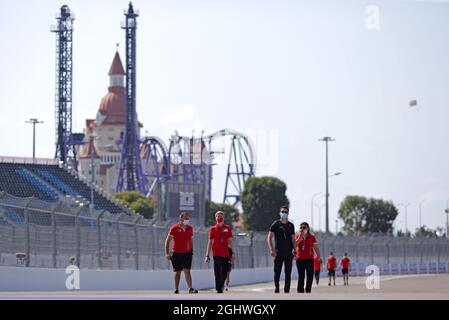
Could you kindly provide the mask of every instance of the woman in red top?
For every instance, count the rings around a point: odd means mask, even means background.
[[[307,276],[305,290],[306,293],[310,293],[312,288],[314,268],[314,259],[315,253],[320,260],[320,251],[315,237],[310,231],[308,223],[304,222],[300,224],[300,232],[296,236],[295,246],[296,252],[295,258],[298,272],[298,282],[297,293],[304,293],[304,287],[305,273]]]

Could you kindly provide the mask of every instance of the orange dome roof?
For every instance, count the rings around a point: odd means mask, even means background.
[[[105,118],[101,124],[125,124],[126,109],[125,98],[125,88],[115,87],[110,87],[108,94],[105,95],[101,101],[99,111]]]
[[[125,73],[118,51],[117,51],[114,56],[108,75],[109,75],[111,79],[111,83],[108,89],[109,92],[102,99],[100,104],[99,111],[103,117],[101,124],[125,124],[126,111],[125,94],[125,89],[122,83],[112,81],[116,76],[124,77]]]

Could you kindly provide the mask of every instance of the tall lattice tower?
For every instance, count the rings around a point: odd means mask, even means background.
[[[73,41],[73,22],[75,18],[70,9],[67,5],[63,5],[60,10],[56,18],[57,24],[51,27],[51,31],[56,33],[56,86],[55,103],[56,107],[55,116],[56,140],[56,148],[55,157],[66,164],[71,160],[76,161],[75,146],[73,143],[72,128],[72,79],[73,61],[72,57]],[[75,164],[74,169],[77,169]]]
[[[121,159],[117,184],[117,191],[129,191],[136,190],[144,194],[146,186],[145,178],[142,171],[141,161],[139,149],[140,143],[138,135],[138,127],[136,107],[136,36],[138,11],[134,11],[132,3],[130,1],[128,9],[125,13],[126,18],[121,27],[126,31],[126,120],[125,131],[122,140],[122,146]]]

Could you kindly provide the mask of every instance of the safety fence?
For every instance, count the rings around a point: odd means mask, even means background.
[[[350,274],[353,276],[366,276],[371,274],[374,272],[378,272],[382,275],[398,275],[421,274],[434,274],[449,273],[449,262],[427,262],[425,263],[387,263],[379,264],[355,263],[351,263]],[[324,269],[322,269],[320,275],[323,276],[327,276],[328,272]],[[337,268],[336,273],[337,276],[341,276],[342,274],[341,270]]]
[[[106,211],[92,211],[84,207],[71,207],[64,204],[54,204],[32,198],[25,199],[3,194],[0,198],[0,265],[31,267],[62,268],[67,266],[73,257],[81,269],[119,269],[152,270],[171,269],[171,264],[165,257],[165,241],[168,231],[168,226],[157,226],[140,216],[128,213],[112,214]],[[357,269],[364,273],[364,265],[375,264],[379,266],[382,272],[398,273],[440,270],[448,271],[447,264],[449,260],[449,240],[440,238],[400,238],[383,235],[364,237],[334,236],[317,233],[317,238],[324,258],[332,251],[338,258],[347,251]],[[267,248],[266,232],[235,233],[235,268],[271,267],[273,262]],[[192,269],[213,268],[212,263],[206,264],[203,260],[208,240],[207,227],[194,227],[194,251]]]

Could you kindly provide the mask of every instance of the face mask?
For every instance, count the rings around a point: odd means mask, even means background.
[[[224,218],[220,216],[216,218],[217,223],[222,223],[224,220]]]
[[[189,219],[187,219],[183,221],[184,226],[185,225],[189,225],[190,221],[189,223]]]
[[[281,220],[288,220],[288,213],[283,213],[281,212],[280,216]]]

